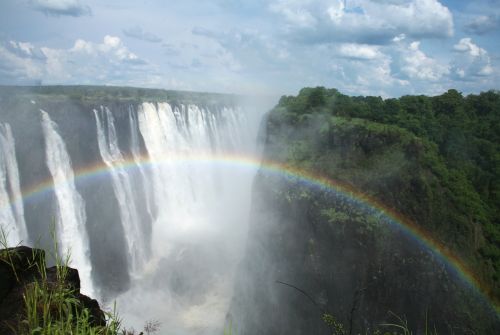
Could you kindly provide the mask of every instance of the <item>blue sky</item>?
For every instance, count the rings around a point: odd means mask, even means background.
[[[411,0],[160,0],[129,1],[125,0],[1,0],[0,5],[0,84],[81,84],[120,85],[234,93],[294,94],[303,86],[319,86],[334,87],[345,93],[355,95],[378,95],[389,97],[407,94],[439,94],[454,87],[466,94],[500,88],[500,0],[457,1]]]

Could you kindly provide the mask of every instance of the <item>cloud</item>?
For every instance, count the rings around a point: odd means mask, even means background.
[[[141,60],[133,53],[128,50],[122,43],[121,39],[118,37],[107,35],[103,38],[103,43],[97,44],[80,39],[76,40],[73,47],[68,51],[74,55],[79,55],[84,54],[87,56],[91,56],[95,58],[104,57],[108,57],[108,60],[112,62],[125,62],[139,64],[145,64],[145,61]]]
[[[46,83],[72,83],[76,84],[87,83],[100,83],[104,84],[120,82],[133,76],[137,78],[137,72],[143,72],[142,69],[149,64],[129,50],[118,37],[106,35],[101,43],[95,43],[78,38],[70,49],[58,49],[46,47],[37,47],[31,43],[15,41],[0,44],[0,71],[3,75],[2,82],[9,84],[25,84],[42,80]]]
[[[414,38],[446,38],[453,35],[453,17],[449,9],[436,0],[418,0],[408,1],[402,0],[382,1],[354,0],[347,2],[343,0],[311,0],[307,1],[291,0],[279,0],[269,5],[269,10],[284,21],[284,31],[287,36],[296,41],[304,43],[326,43],[342,41],[369,44],[387,44],[396,36],[402,34]]]
[[[0,84],[27,83],[31,84],[37,82],[42,77],[43,73],[38,64],[37,60],[20,56],[3,45],[0,45]]]
[[[383,53],[377,49],[377,55],[369,60],[357,58],[349,58],[333,59],[331,65],[331,72],[326,74],[333,79],[333,86],[348,94],[359,95],[379,95],[385,97],[391,96],[391,92],[408,87],[409,83],[407,80],[398,78],[393,75],[391,68],[392,58],[388,55]]]
[[[462,38],[458,43],[454,45],[453,49],[458,53],[458,57],[453,62],[452,69],[455,79],[464,80],[471,80],[471,77],[484,77],[492,75],[494,71],[494,69],[491,64],[491,60],[487,51],[474,43],[471,38]]]
[[[307,10],[302,6],[295,1],[279,1],[276,3],[270,4],[269,8],[274,12],[278,13],[283,16],[286,20],[295,26],[301,28],[306,28],[313,27],[317,24],[317,20],[310,11]]]
[[[465,53],[469,53],[471,56],[476,57],[483,55],[485,55],[487,52],[472,42],[471,38],[462,38],[458,43],[454,45],[453,50]]]
[[[88,5],[82,4],[80,0],[32,0],[32,4],[36,10],[43,12],[47,15],[54,16],[69,16],[78,17],[92,14],[91,9]]]
[[[400,76],[408,79],[417,80],[435,82],[441,79],[445,76],[449,74],[450,70],[448,64],[443,64],[437,60],[429,56],[420,49],[420,41],[414,41],[408,44],[401,44],[398,51],[399,55],[399,58],[396,64],[396,70],[397,68]]]
[[[44,59],[45,55],[37,48],[31,43],[27,42],[18,42],[11,40],[4,45],[6,49],[20,57],[25,58],[29,58]]]
[[[148,42],[154,43],[158,43],[162,41],[162,39],[154,34],[149,32],[144,31],[140,26],[136,26],[128,29],[124,29],[123,32],[126,36]]]
[[[215,42],[220,46],[220,50],[225,54],[231,55],[232,62],[234,70],[260,71],[267,71],[281,67],[287,67],[286,60],[289,55],[288,49],[275,38],[254,30],[242,30],[244,31],[233,30],[221,33],[198,27],[192,30],[193,35],[198,36],[202,36]]]
[[[500,27],[500,15],[494,14],[489,15],[481,15],[477,16],[464,26],[464,30],[467,32],[472,34],[483,35],[494,31]]]
[[[378,58],[382,56],[378,46],[368,45],[364,44],[346,43],[342,43],[339,48],[339,55],[346,58],[350,59],[361,60],[372,60]]]

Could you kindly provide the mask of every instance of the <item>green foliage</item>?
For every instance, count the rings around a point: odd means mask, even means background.
[[[88,309],[81,306],[81,302],[76,298],[78,291],[67,284],[69,256],[63,257],[59,256],[57,242],[55,242],[55,252],[53,256],[56,266],[56,282],[48,282],[45,259],[39,259],[33,250],[33,254],[29,260],[28,268],[34,268],[40,278],[26,285],[23,293],[24,305],[24,314],[18,324],[19,328],[13,330],[20,335],[64,335],[68,334],[81,335],[117,335],[120,327],[120,322],[115,312],[107,314],[108,323],[104,326],[98,326],[94,324]],[[15,249],[7,249],[7,236],[3,229],[0,229],[0,247],[4,248],[0,253],[0,261],[10,265],[18,281],[14,259],[19,256],[15,254]],[[56,241],[54,231],[52,231],[54,241]]]
[[[56,256],[57,279],[55,284],[51,283],[49,284],[47,280],[45,263],[37,264],[41,279],[27,286],[24,295],[25,308],[26,318],[20,323],[21,327],[18,331],[18,334],[44,335],[74,334],[79,335],[114,335],[118,333],[120,323],[117,317],[116,313],[108,313],[108,322],[106,326],[97,326],[93,324],[89,311],[81,305],[80,301],[76,298],[77,291],[67,286],[66,281],[68,273],[69,256],[64,258]]]
[[[323,320],[333,331],[332,335],[346,335],[347,333],[342,323],[337,320],[334,316],[327,313],[324,313],[322,317]]]
[[[274,158],[354,186],[397,210],[432,232],[466,262],[482,279],[494,298],[500,301],[500,91],[491,91],[465,96],[455,90],[450,90],[439,96],[406,96],[396,99],[383,99],[379,97],[352,97],[339,93],[336,89],[316,88],[303,88],[296,97],[286,96],[281,98],[277,107],[271,111],[268,124],[268,148],[287,148],[285,152],[274,151]],[[344,221],[338,213],[325,211],[324,215],[335,221]]]

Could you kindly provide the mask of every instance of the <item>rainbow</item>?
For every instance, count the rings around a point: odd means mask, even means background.
[[[138,157],[126,157],[118,166],[126,170],[142,168],[151,169],[164,164],[177,164],[181,165],[204,164],[222,166],[233,169],[246,169],[293,179],[312,187],[328,191],[351,201],[355,204],[367,209],[372,213],[376,213],[411,238],[431,251],[464,282],[488,302],[500,316],[500,306],[490,294],[488,289],[469,268],[469,267],[448,248],[434,238],[425,230],[397,212],[394,208],[388,207],[375,198],[359,191],[351,185],[331,179],[325,176],[313,173],[300,168],[269,160],[262,160],[253,156],[235,155],[222,155],[190,154],[188,155],[173,155],[152,161],[148,156]],[[95,179],[104,178],[109,175],[109,167],[100,162],[95,164],[79,168],[74,171],[75,183],[85,183]],[[21,199],[12,200],[29,202],[45,195],[56,187],[50,178],[23,190]]]

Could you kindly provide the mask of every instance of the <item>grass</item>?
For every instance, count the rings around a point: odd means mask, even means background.
[[[120,322],[115,314],[108,314],[108,320],[106,326],[97,326],[93,324],[89,310],[82,307],[80,301],[74,296],[77,292],[73,289],[68,287],[66,283],[68,257],[63,265],[57,264],[57,279],[55,283],[49,283],[46,277],[46,273],[43,266],[40,267],[40,272],[42,279],[27,285],[24,295],[25,311],[25,319],[20,322],[20,328],[18,334],[39,334],[50,335],[67,334],[112,335],[117,334]]]
[[[39,278],[31,283],[26,284],[23,294],[24,306],[24,311],[17,323],[17,329],[10,328],[15,334],[22,335],[114,335],[119,334],[120,322],[117,316],[116,312],[106,313],[107,322],[104,326],[95,325],[88,309],[82,306],[81,302],[77,298],[78,290],[69,286],[67,282],[70,258],[69,254],[64,257],[59,256],[57,243],[55,243],[55,252],[53,256],[56,266],[56,282],[48,282],[45,259],[36,261],[37,257],[34,251],[27,267],[35,267]],[[20,281],[14,261],[18,255],[12,250],[1,250],[0,259],[11,267],[18,283]],[[8,249],[6,233],[1,229],[0,234],[0,246]]]
[[[56,281],[49,281],[47,277],[47,269],[45,259],[38,259],[34,249],[27,268],[34,267],[39,279],[27,284],[23,293],[24,313],[20,318],[17,329],[10,329],[17,335],[130,335],[142,334],[151,335],[159,331],[161,323],[155,320],[150,320],[145,323],[142,332],[137,332],[132,329],[121,328],[121,321],[117,314],[115,305],[112,312],[105,313],[107,323],[103,326],[96,325],[93,321],[89,310],[83,306],[77,296],[78,290],[69,286],[67,281],[69,272],[70,252],[68,251],[65,256],[60,256],[55,230],[55,225],[51,225],[52,239],[54,243],[54,253],[49,254],[54,260],[56,268]],[[0,261],[9,265],[17,281],[21,282],[15,264],[15,258],[20,256],[13,249],[5,250],[10,247],[7,243],[7,234],[0,228],[0,255]]]

